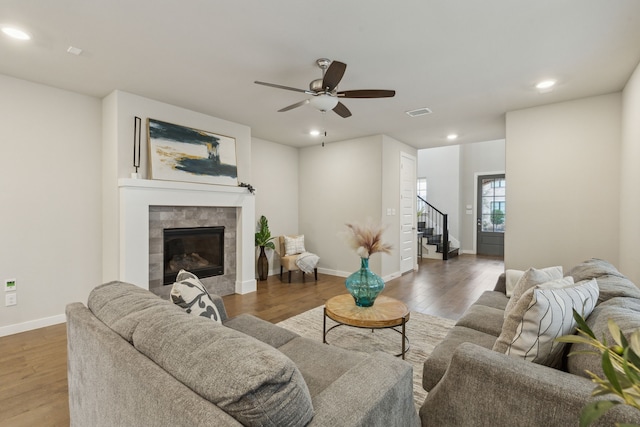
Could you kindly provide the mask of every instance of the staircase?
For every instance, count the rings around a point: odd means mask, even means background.
[[[458,255],[460,249],[452,247],[449,237],[448,222],[448,215],[443,213],[421,197],[417,195],[418,227],[419,240],[418,258],[426,258],[447,260]]]

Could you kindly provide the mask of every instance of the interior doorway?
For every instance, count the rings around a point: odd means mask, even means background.
[[[484,175],[478,176],[476,209],[477,217],[477,233],[476,250],[477,254],[497,256],[504,256],[504,240],[506,213],[506,184],[505,173],[500,174]]]
[[[400,269],[401,275],[417,268],[416,254],[417,252],[416,240],[417,242],[416,225],[416,158],[406,153],[401,153],[400,160],[400,180],[401,184],[400,193],[400,265]]]

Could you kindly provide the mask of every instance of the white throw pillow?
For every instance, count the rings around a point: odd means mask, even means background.
[[[305,252],[304,239],[304,235],[297,236],[292,237],[288,236],[284,236],[285,244],[285,256],[289,256],[299,254]]]
[[[530,268],[525,271],[516,284],[514,288],[511,296],[505,308],[504,317],[506,318],[509,312],[516,304],[521,296],[529,289],[535,286],[551,281],[563,278],[563,270],[562,266],[554,266],[541,269]]]
[[[505,272],[505,282],[506,296],[511,297],[514,289],[517,283],[526,271],[521,270],[507,269]]]
[[[493,350],[536,363],[558,368],[561,364],[564,344],[556,341],[558,337],[575,333],[577,325],[573,317],[573,308],[585,318],[589,316],[597,303],[599,294],[599,289],[595,279],[574,284],[572,277],[568,277],[531,288],[521,297],[516,305],[506,318],[500,335],[493,346]]]
[[[209,318],[218,323],[222,324],[221,318],[217,307],[206,290],[204,286],[197,277],[193,274],[184,270],[180,270],[177,277],[181,281],[176,281],[173,285],[170,296],[173,302],[186,310],[186,312]]]

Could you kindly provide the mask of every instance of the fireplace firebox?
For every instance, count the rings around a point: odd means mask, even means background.
[[[215,227],[173,228],[163,230],[164,251],[164,274],[163,285],[169,285],[175,282],[178,272],[182,269],[189,271],[201,278],[224,274],[224,227],[220,225]]]

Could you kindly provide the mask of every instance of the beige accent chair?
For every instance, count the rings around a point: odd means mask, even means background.
[[[283,269],[287,268],[288,274],[288,282],[291,283],[292,271],[300,271],[299,267],[296,264],[296,260],[299,254],[289,255],[291,256],[285,256],[286,253],[285,248],[285,236],[281,235],[278,239],[279,243],[279,249],[278,253],[280,257],[280,278],[282,281]],[[317,281],[317,268],[314,268],[315,281]],[[303,281],[305,281],[306,274],[302,272]],[[290,237],[299,237],[297,236],[287,236]]]

